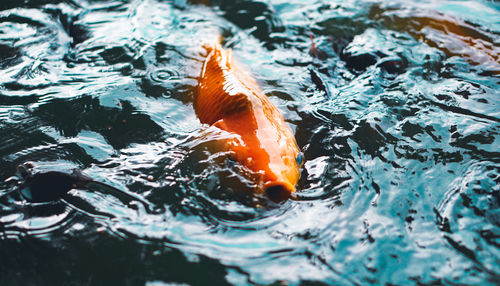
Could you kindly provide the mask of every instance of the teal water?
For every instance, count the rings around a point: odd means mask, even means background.
[[[393,1],[217,0],[209,1],[163,0],[15,0],[0,2],[0,285],[427,285],[498,285],[500,278],[500,8],[498,1]],[[203,44],[221,33],[224,45],[251,70],[272,102],[279,108],[294,131],[305,158],[298,189],[299,200],[275,204],[262,197],[245,195],[237,190],[251,183],[242,174],[241,166],[227,163],[226,154],[209,152],[215,135],[197,120],[192,107],[193,90],[204,58]],[[37,172],[59,171],[69,173],[76,167],[94,179],[120,190],[121,194],[97,186],[72,191],[62,199],[47,203],[31,203],[16,194],[16,165],[32,161]]]

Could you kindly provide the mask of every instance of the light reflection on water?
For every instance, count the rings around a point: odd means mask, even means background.
[[[427,1],[423,3],[355,1],[123,1],[40,1],[0,4],[0,155],[2,182],[0,186],[0,284],[36,283],[59,284],[70,279],[77,284],[143,284],[163,281],[197,285],[216,284],[322,283],[329,284],[496,284],[500,277],[499,147],[500,118],[499,69],[499,4],[486,1]],[[193,89],[204,58],[202,44],[215,38],[219,31],[236,56],[246,64],[290,124],[306,159],[298,186],[299,199],[276,205],[261,196],[248,196],[237,191],[253,183],[244,176],[242,168],[227,161],[227,154],[210,152],[217,139],[226,136],[200,124],[192,108]],[[98,186],[84,190],[75,190],[58,203],[30,204],[11,191],[16,187],[15,166],[33,160],[38,171],[64,171],[80,168],[94,179],[121,190],[121,194]]]

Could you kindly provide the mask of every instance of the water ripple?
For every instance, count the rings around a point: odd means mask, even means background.
[[[0,4],[0,238],[0,281],[7,284],[63,284],[70,280],[77,284],[177,284],[293,285],[440,284],[496,285],[500,274],[499,151],[500,123],[498,4],[488,1],[426,1],[422,3],[362,1],[280,0],[101,1],[17,0]],[[206,52],[202,44],[216,41],[221,34],[224,47],[231,48],[236,59],[246,65],[290,125],[305,159],[296,199],[275,205],[263,196],[248,193],[256,184],[249,170],[232,162],[228,153],[218,149],[220,140],[232,135],[199,123],[191,105]],[[30,204],[19,195],[15,166],[33,160],[36,172],[56,171],[69,173],[77,167],[102,184],[72,190],[60,201],[42,204]]]

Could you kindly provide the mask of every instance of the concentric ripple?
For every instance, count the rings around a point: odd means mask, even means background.
[[[497,285],[500,280],[500,90],[499,86],[500,6],[491,0],[410,2],[406,1],[240,0],[183,1],[141,0],[14,0],[0,5],[0,285],[102,285],[409,285]],[[233,55],[249,69],[293,130],[304,158],[297,198],[277,205],[263,196],[247,193],[255,184],[252,172],[230,160],[232,155],[219,149],[220,141],[232,135],[199,123],[192,107],[193,95],[206,53],[203,44],[220,40],[224,47],[233,49]],[[29,203],[17,191],[22,182],[15,174],[17,165],[32,161],[36,172],[70,172],[78,168],[97,182],[81,189],[73,189],[57,202]]]

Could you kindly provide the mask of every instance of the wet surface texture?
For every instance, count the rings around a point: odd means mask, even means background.
[[[191,1],[181,0],[101,0],[11,0],[0,3],[0,285],[161,285],[166,282],[206,285],[245,284],[264,285],[286,281],[289,285],[442,284],[496,285],[500,279],[500,7],[497,1],[425,1],[417,5],[398,0],[380,3],[374,1],[236,0]],[[198,122],[192,106],[193,94],[205,54],[202,44],[215,39],[220,31],[224,46],[252,71],[262,88],[292,127],[304,157],[296,199],[277,204],[262,196],[251,196],[242,191],[254,185],[248,170],[233,162],[227,152],[213,152],[221,133]],[[60,199],[44,203],[29,202],[15,190],[22,180],[15,175],[17,165],[32,161],[35,173],[70,174],[77,168],[99,183],[72,189]]]

